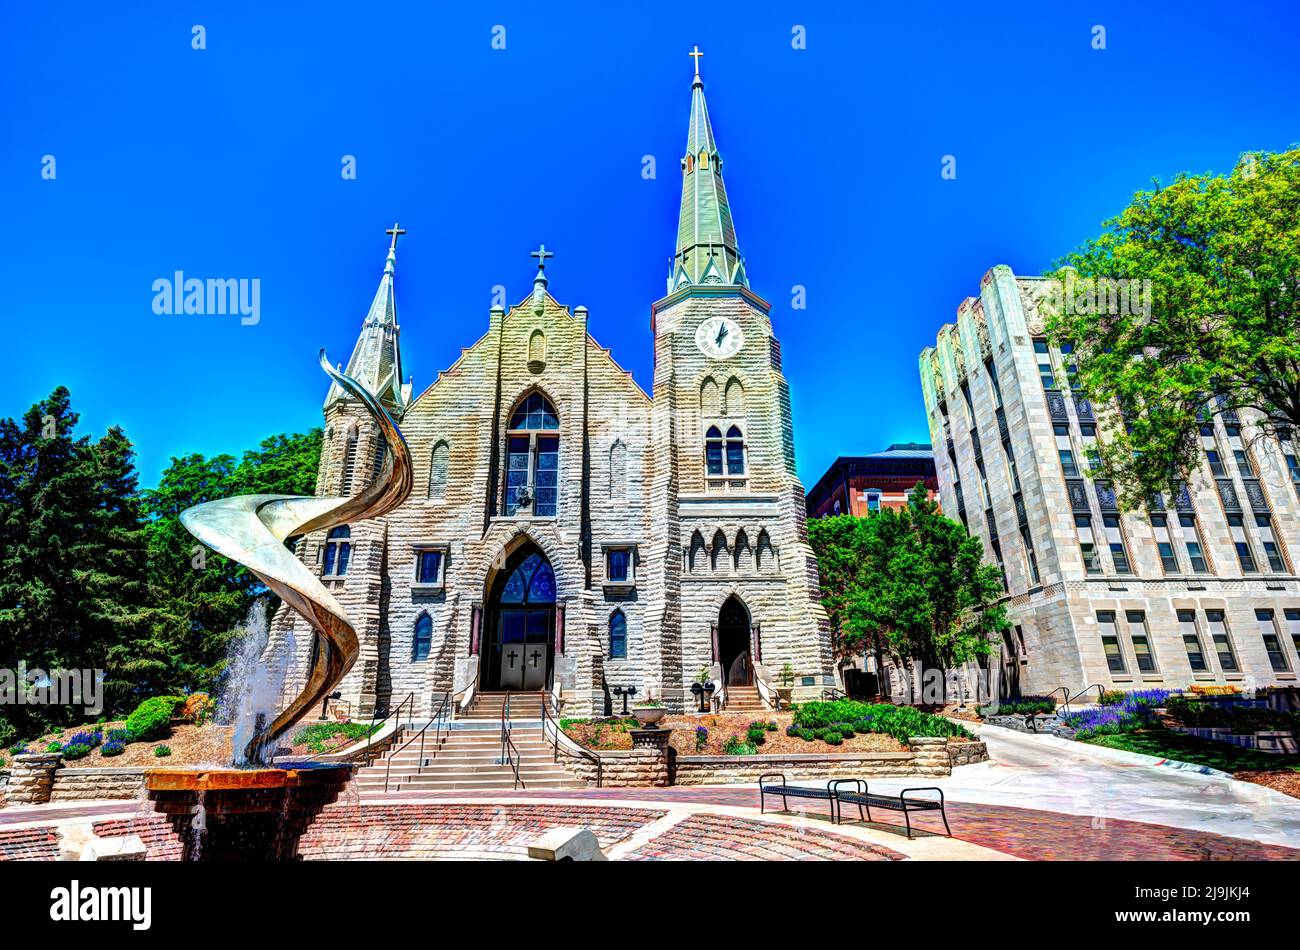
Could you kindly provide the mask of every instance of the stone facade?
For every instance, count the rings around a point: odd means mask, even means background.
[[[1006,601],[1014,628],[1001,648],[1002,693],[1046,693],[1066,685],[1073,693],[1090,684],[1126,689],[1154,686],[1183,689],[1194,683],[1234,684],[1244,688],[1294,684],[1300,664],[1300,581],[1291,563],[1300,530],[1300,484],[1292,480],[1296,445],[1260,436],[1246,414],[1209,414],[1202,432],[1204,447],[1217,453],[1213,472],[1207,454],[1187,491],[1146,510],[1119,512],[1109,485],[1089,477],[1089,442],[1121,423],[1116,413],[1070,392],[1070,354],[1048,344],[1038,303],[1051,288],[1045,279],[1018,277],[1001,264],[984,275],[978,298],[967,298],[919,361],[944,508],[984,541],[988,558],[1002,566],[1008,589]],[[1237,542],[1245,544],[1249,558],[1238,555]]]
[[[114,799],[135,799],[143,796],[145,768],[71,768],[63,767],[54,773],[50,800],[55,802]]]
[[[415,695],[416,718],[430,715],[450,692],[520,687],[504,673],[513,613],[503,605],[515,571],[536,553],[553,573],[550,617],[532,617],[547,630],[535,656],[530,631],[525,662],[546,663],[545,685],[562,691],[568,715],[587,715],[607,709],[615,686],[633,686],[677,711],[692,703],[689,687],[702,668],[753,679],[790,662],[798,676],[796,695],[814,696],[834,681],[827,619],[820,605],[816,564],[806,540],[804,491],[796,475],[789,391],[767,303],[749,289],[729,222],[715,235],[695,212],[706,170],[710,201],[727,202],[698,77],[693,85],[689,160],[683,159],[683,210],[675,278],[652,310],[655,369],[651,398],[590,334],[586,307],[568,308],[551,295],[543,247],[533,292],[514,307],[492,307],[485,334],[416,398],[402,382],[394,290],[396,229],[381,283],[348,368],[397,418],[414,458],[415,491],[399,511],[349,528],[346,571],[339,570],[343,542],[320,533],[300,540],[297,555],[320,574],[356,624],[361,657],[340,688],[353,716],[365,718]],[[354,493],[380,469],[382,441],[355,401],[333,386],[327,398],[318,496]],[[315,643],[308,625],[286,607],[273,619],[270,652],[286,665],[286,695],[300,690]],[[544,428],[522,433],[517,427],[535,404],[545,406]],[[709,259],[715,248],[731,269],[723,275]]]
[[[54,773],[62,758],[56,753],[38,753],[15,756],[9,771],[9,780],[5,791],[7,804],[43,804],[50,801],[54,780]]]

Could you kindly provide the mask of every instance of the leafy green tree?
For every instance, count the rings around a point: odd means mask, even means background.
[[[148,598],[146,545],[137,500],[132,445],[117,426],[97,440],[73,434],[78,421],[68,390],[61,386],[17,420],[0,419],[0,664],[12,668],[21,661],[30,669],[107,669],[114,643],[148,629],[158,616]],[[80,722],[84,717],[80,707],[24,705],[5,708],[6,717],[23,732],[37,732],[51,726]]]
[[[1000,598],[1004,593],[997,568],[984,563],[981,540],[971,537],[962,525],[943,516],[920,483],[911,492],[906,509],[883,509],[863,519],[847,515],[810,521],[809,540],[818,558],[824,604],[839,635],[838,654],[850,655],[870,650],[876,657],[878,670],[886,653],[901,665],[917,659],[928,669],[948,669],[992,651],[994,639],[1009,626]]]
[[[1119,484],[1125,504],[1136,507],[1158,491],[1171,491],[1195,469],[1199,460],[1198,429],[1207,411],[1244,410],[1259,420],[1262,434],[1300,429],[1300,227],[1300,147],[1285,152],[1245,154],[1229,175],[1179,175],[1169,184],[1136,194],[1127,209],[1105,223],[1105,231],[1062,260],[1057,287],[1069,280],[1074,290],[1053,295],[1048,304],[1048,330],[1056,340],[1073,343],[1080,387],[1093,400],[1118,406],[1124,418],[1107,426],[1100,454],[1105,473]],[[1130,294],[1112,294],[1119,281],[1127,281]],[[1124,306],[1137,297],[1142,306]]]

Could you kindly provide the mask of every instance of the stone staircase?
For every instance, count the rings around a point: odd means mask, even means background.
[[[372,797],[394,792],[439,791],[482,789],[509,791],[517,788],[514,771],[501,757],[500,725],[505,693],[479,693],[470,709],[442,728],[441,740],[435,741],[436,727],[431,725],[425,733],[422,759],[420,738],[415,738],[425,723],[414,723],[404,727],[386,756],[359,770],[356,779],[359,794]],[[588,786],[553,760],[553,749],[543,735],[541,716],[542,693],[510,693],[511,736],[519,767],[520,788],[584,788]]]
[[[760,697],[756,686],[728,686],[726,692],[725,711],[731,713],[741,713],[752,714],[757,717],[765,714],[769,711]]]

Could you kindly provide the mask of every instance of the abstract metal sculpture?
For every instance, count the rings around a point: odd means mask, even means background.
[[[412,491],[413,477],[409,451],[397,425],[376,398],[355,380],[331,367],[323,348],[319,357],[325,373],[360,402],[379,429],[387,445],[379,477],[355,496],[325,498],[271,494],[238,496],[198,505],[184,511],[179,518],[186,529],[205,546],[245,566],[311,625],[321,644],[300,695],[249,741],[244,754],[249,763],[261,763],[278,738],[322,700],[351,669],[360,651],[357,635],[343,608],[315,575],[283,544],[287,538],[381,516],[400,506]]]

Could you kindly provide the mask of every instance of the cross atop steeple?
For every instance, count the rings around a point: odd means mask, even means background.
[[[538,260],[538,270],[534,280],[534,287],[536,291],[547,286],[548,282],[545,272],[546,260],[555,256],[552,252],[548,251],[544,243],[539,245],[538,249],[529,254]]]
[[[406,229],[402,229],[395,221],[394,227],[387,229],[385,233],[392,235],[392,239],[390,245],[390,250],[395,250],[395,248],[398,236],[406,233]]]
[[[699,58],[705,55],[698,49],[698,45],[695,45],[692,51],[688,55],[694,58],[695,76],[698,78],[700,74],[699,71]]]

